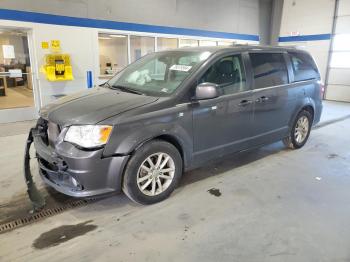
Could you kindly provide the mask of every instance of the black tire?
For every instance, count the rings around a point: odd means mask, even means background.
[[[304,110],[302,110],[297,116],[294,121],[289,136],[285,138],[282,140],[285,146],[292,149],[298,149],[304,146],[307,141],[309,137],[312,125],[313,118],[312,114],[308,111]],[[306,136],[303,140],[298,142],[296,139],[295,134],[295,133],[299,119],[304,118],[302,117],[306,117],[308,120],[308,130]]]
[[[169,143],[161,140],[153,140],[146,143],[136,150],[136,151],[132,156],[127,165],[124,173],[123,182],[122,188],[124,193],[133,201],[137,203],[147,205],[156,203],[161,201],[169,197],[169,196],[174,190],[178,184],[183,172],[183,164],[182,158],[179,152],[176,147]],[[165,153],[171,157],[173,161],[175,168],[171,182],[166,189],[162,192],[156,195],[152,196],[144,194],[139,187],[137,181],[139,170],[141,166],[148,157],[158,153]]]

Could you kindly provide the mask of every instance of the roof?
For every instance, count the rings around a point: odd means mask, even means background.
[[[293,51],[299,51],[303,52],[303,50],[297,49],[295,47],[275,46],[252,45],[234,45],[232,46],[211,46],[203,47],[185,47],[176,49],[168,50],[169,51],[177,51],[175,50],[182,51],[200,51],[198,52],[208,51],[214,53],[220,51],[288,51],[286,50]]]

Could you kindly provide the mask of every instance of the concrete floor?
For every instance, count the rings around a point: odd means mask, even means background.
[[[350,116],[350,103],[343,102],[329,101],[323,101],[323,114],[321,115],[321,119],[320,123],[327,123],[337,119],[348,117]]]
[[[34,102],[33,91],[25,86],[19,86],[15,87],[8,87],[6,90],[6,95],[4,96],[0,96],[0,109],[18,108],[21,107],[32,107],[34,106]]]
[[[124,195],[114,196],[80,208],[73,209],[25,227],[0,235],[0,261],[97,261],[278,261],[350,261],[350,160],[350,119],[342,121],[313,130],[309,142],[300,150],[286,150],[280,142],[256,150],[228,157],[202,168],[186,173],[180,186],[168,200],[152,206],[139,206],[128,200]],[[22,171],[22,158],[25,135],[0,137],[0,147],[2,151],[0,158],[0,216],[5,220],[7,213],[28,208],[25,198]],[[338,117],[350,114],[350,104],[344,104],[339,111]]]

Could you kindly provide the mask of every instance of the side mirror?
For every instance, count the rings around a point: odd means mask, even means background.
[[[198,100],[202,100],[211,99],[215,98],[219,96],[217,85],[213,83],[205,82],[207,83],[202,83],[197,86],[196,88],[195,95],[195,99]]]

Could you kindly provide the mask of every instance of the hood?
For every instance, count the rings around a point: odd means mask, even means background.
[[[150,103],[154,102],[159,98],[123,92],[106,88],[97,88],[95,89],[89,90],[72,95],[59,99],[52,103],[44,107],[40,111],[40,116],[53,122],[61,126],[66,126],[76,124],[95,124],[105,119],[119,114],[124,112]]]

